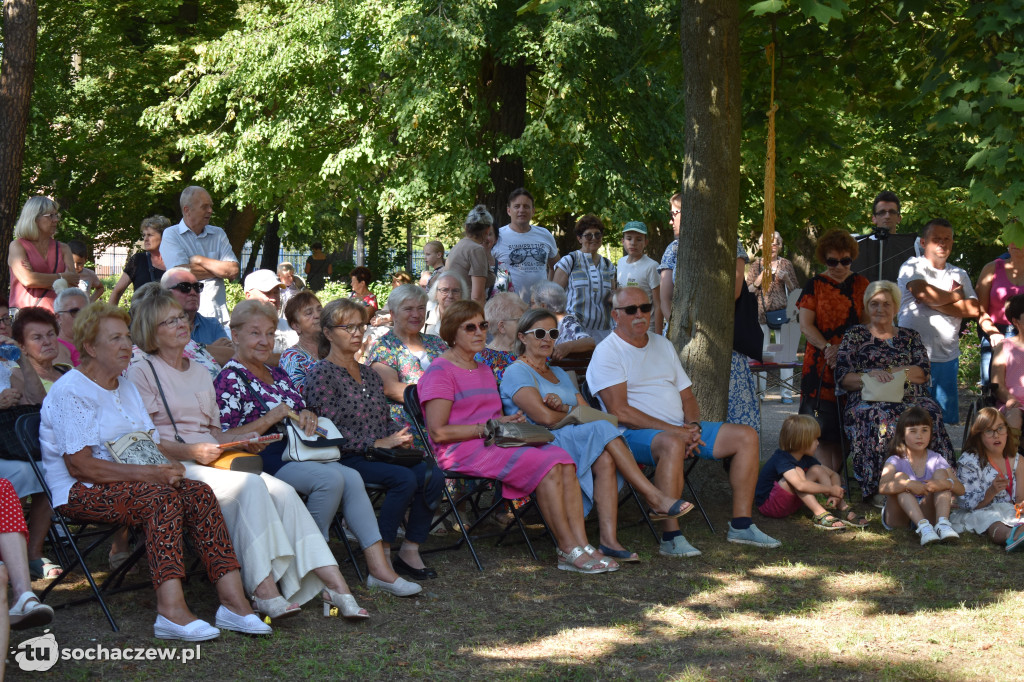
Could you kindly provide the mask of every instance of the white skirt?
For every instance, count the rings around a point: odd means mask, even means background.
[[[958,533],[968,530],[977,534],[984,534],[992,524],[999,522],[1009,524],[1016,519],[1015,506],[1007,502],[994,502],[985,507],[971,511],[959,509],[952,510],[950,517],[951,524]]]
[[[291,486],[265,473],[259,475],[223,470],[191,462],[183,462],[187,477],[208,484],[212,489],[220,505],[241,569],[244,589],[250,594],[269,575],[277,583],[281,593],[288,601],[303,604],[320,594],[325,585],[312,570],[324,566],[337,565],[337,561],[301,499]]]

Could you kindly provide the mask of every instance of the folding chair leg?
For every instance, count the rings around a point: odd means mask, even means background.
[[[661,537],[654,526],[647,511],[635,489],[627,482],[624,484],[629,487],[630,493],[640,511],[644,521],[654,537],[656,543],[661,541]]]
[[[100,589],[87,566],[63,517],[58,515],[56,521],[64,532],[67,543],[70,547],[75,557],[67,564],[63,564],[64,571],[61,577],[69,574],[78,565],[82,565],[82,571],[87,579],[96,599],[109,623],[113,632],[119,632],[119,628],[109,609],[106,604]],[[51,581],[39,595],[40,602],[45,601],[46,595],[61,581],[59,577],[56,581]]]
[[[687,479],[686,486],[689,491],[692,498],[697,507],[704,519],[710,530],[714,535],[715,529],[706,512],[700,500],[689,479]],[[656,538],[660,541],[660,537]]]
[[[342,524],[342,516],[336,515],[332,523],[332,527],[343,544],[356,573],[358,581],[363,584],[364,578],[357,558],[345,533],[345,530]]]

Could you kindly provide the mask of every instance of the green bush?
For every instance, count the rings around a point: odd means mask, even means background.
[[[964,331],[959,338],[960,355],[958,373],[958,386],[975,391],[978,386],[980,374],[980,357],[979,338],[977,332],[977,322],[972,320],[967,323]]]

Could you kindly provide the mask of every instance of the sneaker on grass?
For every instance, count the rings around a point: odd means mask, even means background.
[[[661,541],[659,553],[664,556],[679,557],[693,557],[700,556],[701,552],[690,544],[681,534],[668,541]]]
[[[781,546],[781,542],[769,536],[757,528],[756,524],[751,524],[747,529],[739,530],[735,529],[730,521],[727,536],[727,540],[733,543],[749,545],[765,548],[776,548]]]

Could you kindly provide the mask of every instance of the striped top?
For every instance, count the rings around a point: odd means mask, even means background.
[[[585,329],[610,329],[611,321],[609,312],[605,305],[605,298],[615,287],[616,269],[609,259],[600,256],[596,266],[591,257],[578,250],[563,257],[556,263],[555,268],[567,273],[568,279],[566,290],[567,296],[567,311],[572,312]]]

